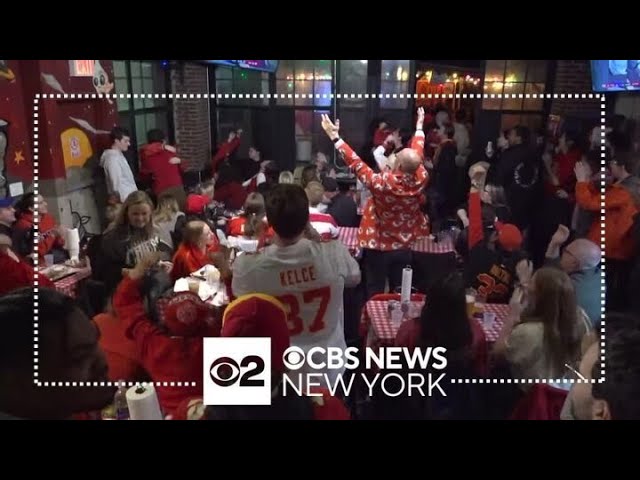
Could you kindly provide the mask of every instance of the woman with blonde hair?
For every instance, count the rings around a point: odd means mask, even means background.
[[[156,209],[153,215],[153,222],[158,229],[161,239],[173,249],[181,240],[181,233],[186,222],[186,218],[184,213],[180,211],[178,203],[175,197],[169,194],[159,196]]]
[[[294,182],[294,175],[292,172],[288,171],[282,171],[279,176],[279,183],[284,184],[293,184]]]
[[[577,369],[581,354],[581,341],[590,329],[584,314],[578,307],[574,287],[568,275],[560,269],[545,267],[536,272],[528,283],[528,293],[521,286],[516,290],[510,303],[511,312],[494,347],[494,353],[503,355],[509,364],[514,379],[561,379],[571,375],[572,369]],[[553,385],[566,390],[570,385],[561,383]],[[524,304],[525,293],[528,298]]]
[[[142,191],[134,191],[126,199],[116,219],[108,228],[101,239],[99,253],[92,261],[93,278],[100,281],[104,282],[108,295],[114,291],[121,279],[123,268],[133,268],[137,262],[151,252],[165,252],[168,260],[172,248],[160,238],[159,230],[154,226],[152,221],[153,203],[147,194]]]

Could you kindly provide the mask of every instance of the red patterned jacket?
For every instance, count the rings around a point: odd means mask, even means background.
[[[376,174],[341,138],[336,144],[336,148],[343,154],[345,161],[355,172],[358,178],[369,190],[372,194],[365,207],[358,232],[359,248],[387,251],[410,247],[418,238],[429,236],[429,224],[420,207],[423,200],[422,193],[428,182],[428,174],[422,164],[412,176],[399,172],[387,172]],[[424,149],[424,132],[418,129],[411,142],[411,146],[422,158]]]

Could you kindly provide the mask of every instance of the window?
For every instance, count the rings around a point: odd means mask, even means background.
[[[276,75],[276,94],[293,94],[293,98],[277,98],[276,105],[287,105],[317,107],[330,107],[332,102],[331,98],[333,77],[333,61],[329,60],[281,60]],[[313,98],[295,98],[295,94],[314,95]]]
[[[129,129],[132,136],[132,142],[137,145],[142,145],[146,143],[147,132],[151,129],[157,128],[161,129],[170,137],[172,132],[169,132],[169,121],[170,109],[166,99],[158,98],[117,98],[117,106],[120,125]],[[116,93],[128,93],[163,94],[167,93],[166,73],[158,62],[146,61],[129,61],[113,60],[115,88]]]
[[[542,128],[543,122],[543,116],[538,114],[532,114],[503,114],[501,117],[501,127],[500,131],[510,130],[516,126],[519,125],[528,127],[532,133]]]
[[[328,112],[325,110],[295,110],[295,117],[296,155],[296,160],[302,162],[307,162],[311,161],[315,153],[320,152],[324,153],[328,156],[332,156],[334,149],[333,142],[328,138],[321,126],[321,115]]]
[[[486,64],[484,87],[484,94],[540,94],[545,93],[545,87],[547,71],[547,62],[543,60],[488,60]],[[506,98],[484,98],[483,103],[483,109],[494,110],[535,111],[543,110],[543,100],[539,98]]]
[[[337,93],[350,94],[356,94],[356,98],[344,98],[339,99],[338,103],[340,107],[358,108],[362,108],[366,107],[367,98],[357,98],[357,94],[367,93],[367,78],[368,60],[339,60],[339,85]]]
[[[218,105],[269,105],[269,97],[259,98],[260,93],[265,94],[269,94],[269,74],[265,72],[256,71],[238,68],[231,68],[218,66],[215,68],[216,90],[216,94],[256,94],[256,98],[244,99],[231,99],[217,98]]]
[[[381,94],[386,96],[380,99],[380,107],[384,109],[404,109],[408,107],[408,100],[406,96],[409,92],[410,60],[382,60],[381,79]],[[399,94],[406,95],[402,98],[393,98],[393,94]],[[386,98],[387,93],[390,97]]]

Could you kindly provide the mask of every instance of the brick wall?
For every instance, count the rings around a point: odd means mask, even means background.
[[[590,63],[588,60],[558,60],[557,65],[554,89],[553,93],[592,93],[592,89]],[[600,99],[554,99],[552,103],[551,113],[557,115],[564,117],[589,118],[597,118],[600,111]]]
[[[176,142],[178,146],[181,159],[186,163],[188,170],[201,170],[210,163],[211,156],[210,137],[210,123],[208,99],[201,98],[186,99],[174,99],[174,118]],[[172,93],[177,94],[189,93],[198,94],[209,93],[207,70],[206,66],[186,63],[181,68],[174,69],[171,75]]]

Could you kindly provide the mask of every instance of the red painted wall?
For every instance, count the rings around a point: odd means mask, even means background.
[[[24,73],[21,68],[20,62],[8,60],[7,65],[14,79],[10,81],[5,77],[0,77],[0,119],[5,120],[8,124],[6,128],[8,141],[5,159],[7,177],[9,183],[17,181],[31,182],[33,169],[32,161],[31,136],[31,118],[26,111],[25,98],[22,79]]]
[[[29,183],[32,179],[33,165],[33,100],[36,93],[47,94],[96,93],[92,77],[70,77],[69,60],[10,60],[6,62],[16,78],[10,82],[0,77],[0,118],[9,121],[9,143],[6,157],[7,173],[10,182],[18,180]],[[110,144],[108,134],[95,134],[73,121],[70,117],[86,121],[97,130],[109,131],[117,122],[117,109],[115,100],[110,103],[105,99],[41,99],[39,105],[39,156],[40,178],[45,179],[66,178],[66,173],[60,136],[68,128],[75,127],[85,132],[95,153],[99,153]],[[112,62],[108,60],[99,60],[100,64],[106,73],[109,82],[113,82]],[[17,151],[21,151],[25,160],[16,164],[14,158]],[[52,87],[49,83],[54,83],[57,87]],[[116,93],[114,88],[109,93]],[[53,81],[47,82],[46,77]]]

